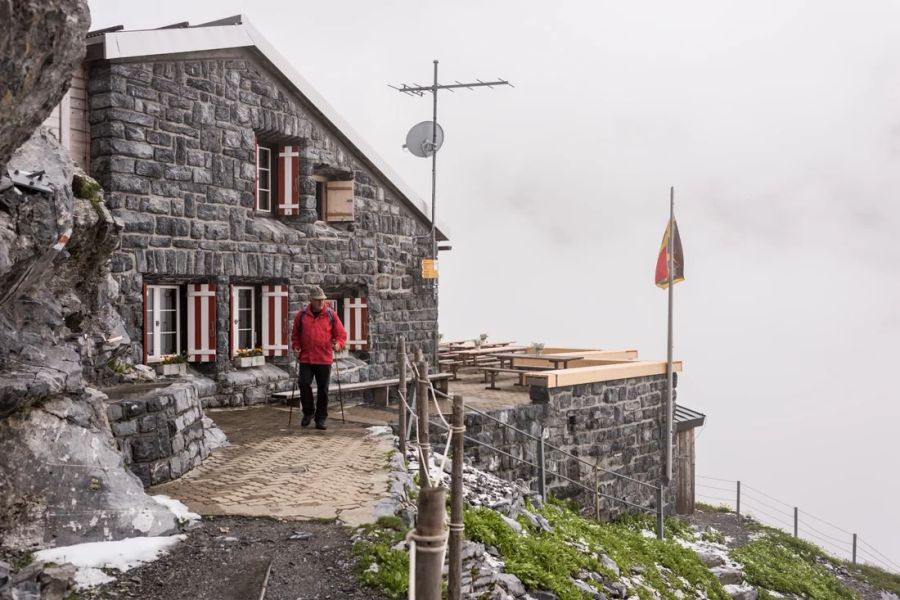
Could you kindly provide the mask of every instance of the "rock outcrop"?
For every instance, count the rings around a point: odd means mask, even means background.
[[[176,530],[175,515],[145,495],[141,481],[127,469],[111,433],[107,415],[107,397],[90,386],[97,384],[107,363],[130,345],[114,305],[119,290],[109,274],[109,257],[119,242],[119,229],[103,204],[102,191],[85,176],[76,172],[66,152],[45,132],[39,131],[11,157],[10,166],[31,170],[44,169],[55,190],[53,194],[18,192],[12,188],[0,194],[0,544],[14,548],[32,548],[164,533]],[[72,190],[72,180],[76,184],[81,199]]]
[[[62,98],[68,88],[75,66],[85,55],[84,39],[91,21],[86,0],[0,0],[0,21],[3,25],[0,34],[0,140],[0,169],[4,166],[14,150],[24,143]]]

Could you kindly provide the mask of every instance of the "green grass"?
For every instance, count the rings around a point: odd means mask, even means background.
[[[700,588],[711,599],[730,600],[719,582],[700,561],[696,554],[669,539],[663,541],[644,536],[642,531],[655,529],[655,518],[648,515],[631,515],[612,523],[604,523],[582,517],[563,502],[552,501],[538,511],[552,524],[552,533],[535,529],[524,516],[519,516],[519,522],[529,535],[518,536],[498,513],[484,508],[467,508],[465,514],[466,534],[468,538],[496,547],[505,561],[507,570],[521,579],[529,588],[551,590],[562,600],[580,600],[585,596],[572,582],[572,576],[582,569],[594,571],[613,581],[617,576],[600,562],[600,554],[606,554],[617,563],[623,575],[636,574],[638,566],[642,568],[643,587],[637,586],[628,592],[647,600],[656,592],[664,599],[676,599],[679,591],[689,598]],[[669,535],[692,536],[687,525],[675,519],[668,519],[666,524]]]
[[[394,550],[393,546],[406,537],[407,530],[399,517],[380,517],[375,524],[364,526],[364,537],[355,543],[354,550],[359,559],[357,576],[362,583],[378,591],[388,598],[400,600],[406,598],[409,584],[409,556],[407,550]],[[376,570],[372,570],[372,565],[376,565]]]
[[[818,561],[825,560],[834,563],[840,562],[828,556],[821,548],[777,529],[755,524],[751,526],[760,536],[731,552],[732,557],[743,565],[745,578],[750,584],[783,594],[790,593],[818,600],[851,600],[859,597],[854,592],[846,587]],[[767,594],[761,598],[771,596]]]
[[[855,565],[845,561],[844,564],[855,578],[866,582],[878,589],[883,590],[890,591],[896,594],[900,595],[900,574],[891,573],[875,566],[859,564]]]
[[[710,513],[730,513],[734,512],[732,508],[725,504],[721,504],[717,506],[701,502],[695,502],[695,508],[703,512]]]

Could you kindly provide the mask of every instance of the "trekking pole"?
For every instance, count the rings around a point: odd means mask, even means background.
[[[289,408],[289,420],[288,427],[290,430],[292,419],[292,413],[294,397],[298,376],[299,378],[299,358],[295,352],[295,360],[296,372],[293,381],[291,395],[288,400]]]
[[[340,376],[340,370],[338,360],[336,356],[334,362],[336,371],[338,387],[338,393],[342,416],[342,423],[346,424],[344,412],[344,407],[342,397],[342,390]]]

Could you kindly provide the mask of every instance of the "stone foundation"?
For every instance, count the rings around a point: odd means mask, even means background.
[[[215,389],[215,382],[201,378],[193,378],[166,384],[153,384],[122,386],[107,390],[110,400],[107,406],[107,414],[113,434],[127,466],[146,486],[162,483],[176,478],[200,464],[209,454],[203,419],[203,398],[215,397],[206,394]]]
[[[532,404],[489,412],[493,417],[532,436],[540,437],[542,428],[547,432],[546,443],[590,463],[585,464],[556,450],[545,448],[547,492],[556,496],[577,498],[585,507],[593,507],[594,497],[553,472],[592,488],[595,480],[593,465],[654,486],[659,484],[665,468],[664,440],[666,375],[644,377],[555,388],[531,387]],[[466,435],[514,456],[517,460],[479,444],[466,443],[466,456],[472,458],[475,466],[511,481],[521,479],[537,490],[537,469],[519,460],[537,464],[537,442],[527,435],[502,426],[489,418],[469,411],[466,416]],[[651,488],[600,471],[599,482],[602,493],[645,507],[655,506],[655,491]],[[623,503],[603,499],[601,504],[604,515],[614,516],[627,508]],[[436,427],[431,435],[440,433]],[[665,503],[675,502],[671,497]]]

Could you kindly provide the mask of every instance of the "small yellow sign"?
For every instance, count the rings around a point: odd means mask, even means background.
[[[433,259],[422,259],[422,275],[423,279],[438,279],[438,269],[437,260]]]

